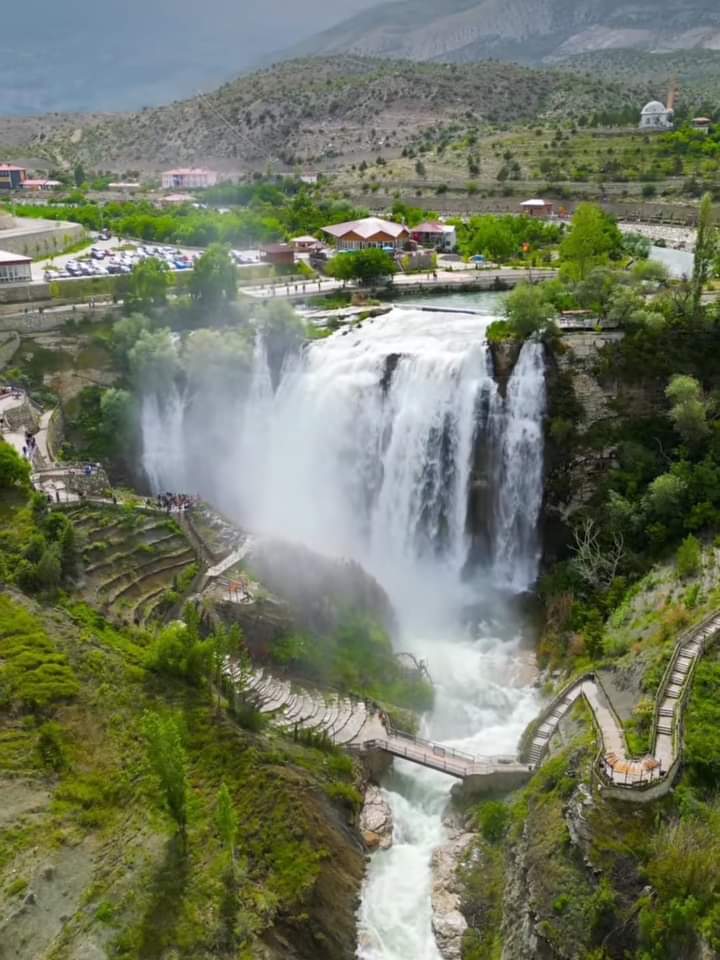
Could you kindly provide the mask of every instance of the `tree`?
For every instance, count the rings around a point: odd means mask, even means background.
[[[74,182],[76,187],[79,188],[85,183],[86,179],[86,175],[83,167],[81,163],[77,163],[74,168],[73,175]]]
[[[128,352],[129,367],[133,380],[141,386],[151,387],[158,394],[166,394],[181,369],[176,347],[170,330],[165,328],[155,331],[143,330],[135,344]]]
[[[702,550],[700,542],[695,536],[689,535],[683,541],[678,549],[677,556],[677,570],[678,576],[684,579],[697,573],[700,569],[702,558]]]
[[[670,517],[678,513],[686,490],[686,485],[682,478],[671,473],[665,473],[655,478],[648,488],[648,501],[651,508],[658,514],[662,516]]]
[[[521,283],[510,292],[505,300],[504,309],[513,334],[518,337],[524,339],[535,333],[544,329],[555,313],[554,307],[547,300],[542,285],[534,285],[526,283]]]
[[[676,375],[671,380],[664,393],[671,404],[670,416],[676,429],[688,446],[695,447],[705,439],[711,431],[707,421],[707,409],[700,383],[694,377],[683,375]]]
[[[60,583],[62,578],[62,566],[60,556],[60,550],[58,544],[52,544],[45,549],[37,564],[35,571],[36,581],[40,589],[44,589],[50,592],[56,590]]]
[[[223,782],[218,793],[215,816],[216,825],[221,838],[226,846],[230,857],[231,865],[234,865],[235,849],[238,825],[238,820],[229,791],[225,783]]]
[[[394,257],[387,251],[376,248],[369,248],[355,252],[338,254],[328,264],[327,273],[339,279],[355,279],[364,284],[371,284],[393,275],[398,270]]]
[[[143,729],[149,763],[162,791],[168,809],[179,830],[184,844],[187,830],[187,757],[182,741],[179,723],[172,715],[162,716],[155,712],[146,711],[143,717]]]
[[[693,274],[691,285],[691,302],[694,317],[698,317],[701,305],[701,300],[705,285],[710,278],[718,248],[712,195],[708,193],[704,195],[699,207]]]
[[[210,305],[215,305],[224,299],[231,300],[235,298],[237,293],[237,269],[230,256],[227,248],[221,244],[213,243],[196,262],[190,280],[190,288],[192,296],[203,303]]]
[[[29,462],[23,459],[12,446],[0,438],[0,488],[25,487],[29,485],[31,469]]]
[[[594,521],[588,517],[574,532],[575,543],[573,549],[572,565],[580,577],[594,588],[607,589],[611,586],[625,557],[624,539],[621,534],[615,534],[611,546],[604,548],[600,541],[599,531]]]
[[[128,294],[130,300],[143,304],[161,305],[167,301],[167,291],[170,280],[169,268],[166,262],[150,257],[135,264],[129,277]]]
[[[623,238],[615,222],[598,207],[589,203],[582,203],[578,207],[573,217],[571,229],[560,245],[560,259],[566,263],[575,279],[583,280],[593,267],[606,262],[608,258],[621,252],[623,247]]]
[[[125,453],[132,440],[135,421],[135,401],[131,392],[118,388],[109,388],[103,392],[100,402],[100,411],[101,415],[100,428],[101,432],[115,450],[120,450]]]

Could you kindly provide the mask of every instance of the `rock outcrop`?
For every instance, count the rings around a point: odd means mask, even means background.
[[[435,850],[432,857],[432,927],[439,950],[445,960],[461,960],[463,938],[469,924],[461,911],[462,886],[457,877],[457,870],[474,839],[474,835],[465,831],[461,824],[451,816],[445,821],[449,829],[449,837],[448,842]]]
[[[393,843],[393,818],[392,811],[380,788],[371,784],[366,789],[364,804],[360,815],[359,828],[366,846],[371,850],[380,849],[388,849]]]

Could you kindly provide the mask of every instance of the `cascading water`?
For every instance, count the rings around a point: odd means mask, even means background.
[[[397,308],[388,315],[314,345],[287,363],[274,393],[261,344],[257,345],[252,372],[229,398],[211,389],[196,391],[190,400],[147,398],[143,408],[146,471],[155,487],[202,492],[248,527],[303,542],[322,551],[359,560],[387,588],[401,621],[403,647],[428,661],[436,686],[436,704],[425,730],[434,738],[476,754],[510,753],[536,708],[534,691],[515,677],[522,636],[507,596],[528,589],[536,576],[538,557],[537,521],[542,497],[543,420],[545,405],[543,348],[539,343],[525,343],[503,399],[496,386],[485,331],[491,316]],[[359,920],[361,960],[435,960],[440,956],[431,927],[431,853],[443,839],[442,811],[452,782],[443,776],[398,762],[384,789],[395,814],[394,847],[373,857],[366,880]],[[475,495],[474,525],[483,527],[479,538],[468,515]],[[202,427],[222,423],[221,439]]]

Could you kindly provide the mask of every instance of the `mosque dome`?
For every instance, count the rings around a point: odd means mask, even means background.
[[[667,107],[659,101],[651,101],[645,105],[641,112],[642,116],[653,116],[667,113]]]

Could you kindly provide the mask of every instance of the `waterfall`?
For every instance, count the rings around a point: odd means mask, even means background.
[[[498,390],[485,333],[498,301],[491,300],[487,316],[404,308],[312,344],[286,364],[274,391],[262,342],[257,340],[252,372],[229,393],[207,387],[189,396],[147,397],[143,405],[144,465],[154,487],[202,493],[248,528],[299,541],[321,551],[358,560],[383,584],[395,605],[401,626],[403,648],[428,661],[436,686],[436,705],[424,728],[429,736],[476,754],[509,753],[536,709],[536,693],[527,683],[513,679],[525,640],[508,595],[528,589],[536,579],[540,550],[537,528],[542,497],[545,385],[543,345],[529,341],[523,346],[504,399]],[[384,788],[395,815],[395,844],[372,857],[358,918],[361,960],[439,960],[431,928],[431,853],[444,836],[441,816],[451,783],[447,777],[399,762]]]
[[[541,506],[543,486],[543,423],[546,395],[543,344],[528,341],[523,347],[508,385],[505,423],[497,489],[497,536],[495,548],[495,575],[498,582],[509,586],[516,591],[527,589],[536,577],[540,551],[537,522]]]

